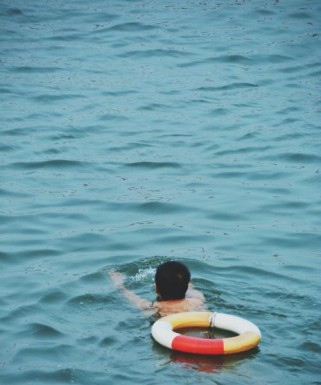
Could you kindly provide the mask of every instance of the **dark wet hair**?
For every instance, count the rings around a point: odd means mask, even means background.
[[[175,300],[184,299],[187,290],[191,275],[189,269],[182,263],[174,261],[168,261],[158,266],[156,272],[155,281],[157,288],[162,300]]]

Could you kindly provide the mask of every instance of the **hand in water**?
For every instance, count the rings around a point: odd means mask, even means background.
[[[108,273],[110,277],[114,283],[117,288],[122,287],[124,283],[124,276],[123,274],[118,272],[114,270],[110,270]]]

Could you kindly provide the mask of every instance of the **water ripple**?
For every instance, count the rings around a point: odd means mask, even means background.
[[[199,1],[89,1],[68,2],[60,0],[42,2],[2,0],[0,8],[1,36],[0,98],[1,106],[1,145],[0,272],[1,288],[0,357],[1,379],[4,384],[102,384],[107,382],[124,384],[185,383],[187,368],[191,383],[213,384],[213,372],[220,374],[214,379],[223,383],[308,383],[315,384],[319,381],[320,321],[318,314],[320,307],[320,177],[321,173],[320,138],[320,6],[318,1],[262,2],[240,1],[221,2]],[[151,301],[155,300],[154,275],[158,263],[177,258],[190,266],[193,285],[204,293],[209,309],[240,315],[258,324],[264,334],[260,348],[252,353],[217,361],[177,355],[158,346],[150,337],[151,322],[128,302],[114,286],[107,273],[111,266],[124,274],[126,285],[137,294]]]
[[[50,160],[34,162],[17,162],[10,165],[14,167],[14,168],[30,170],[31,169],[55,169],[66,168],[66,169],[83,167],[87,164],[85,162],[81,162],[72,160],[60,159],[56,159],[58,160]]]
[[[153,57],[160,58],[165,57],[172,58],[176,58],[185,57],[189,55],[188,53],[184,51],[180,51],[172,49],[162,49],[158,49],[146,50],[126,51],[126,53],[120,54],[119,57],[130,58],[135,58],[133,59],[142,58],[155,58]]]
[[[153,25],[149,25],[138,22],[127,22],[123,23],[117,24],[111,27],[110,28],[111,31],[128,32],[136,32],[153,30],[157,29],[157,27]]]
[[[59,338],[63,337],[63,333],[62,333],[55,328],[51,326],[45,324],[39,323],[31,323],[26,326],[25,330],[20,331],[21,337],[24,336],[29,335],[37,339],[46,340],[51,340],[51,339],[55,340]]]
[[[137,162],[129,163],[125,166],[132,168],[137,168],[151,170],[162,168],[171,168],[178,169],[182,168],[181,164],[174,162],[155,162],[147,161],[143,161],[141,162]]]
[[[28,66],[19,66],[15,67],[10,67],[10,71],[18,73],[27,73],[33,74],[31,73],[42,74],[61,72],[62,68],[51,66],[46,67]],[[40,101],[44,99],[44,101],[49,100],[49,98],[53,96],[51,95],[48,95],[44,96],[39,96],[36,100]]]
[[[225,91],[225,90],[229,91],[238,90],[236,89],[253,88],[258,86],[256,84],[248,83],[232,83],[222,86],[212,86],[200,87],[194,90],[199,91],[204,91],[208,92],[215,91]]]

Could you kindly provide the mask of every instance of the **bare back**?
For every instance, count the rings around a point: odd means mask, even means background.
[[[193,311],[202,311],[206,310],[204,303],[204,297],[202,293],[194,289],[189,289],[186,294],[185,298],[181,300],[176,300],[158,301],[154,302],[152,306],[157,312],[161,316],[165,316],[171,314],[180,312]]]

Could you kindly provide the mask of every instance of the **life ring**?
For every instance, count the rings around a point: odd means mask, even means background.
[[[211,355],[223,355],[237,353],[249,350],[257,346],[261,339],[261,333],[258,327],[251,322],[237,316],[222,313],[200,312],[185,312],[183,313],[178,313],[163,317],[155,322],[152,327],[151,332],[153,337],[157,342],[166,347],[178,351],[189,353]],[[173,331],[184,327],[199,327],[203,328],[214,327],[239,334],[234,337],[219,339],[207,339],[183,335]]]

